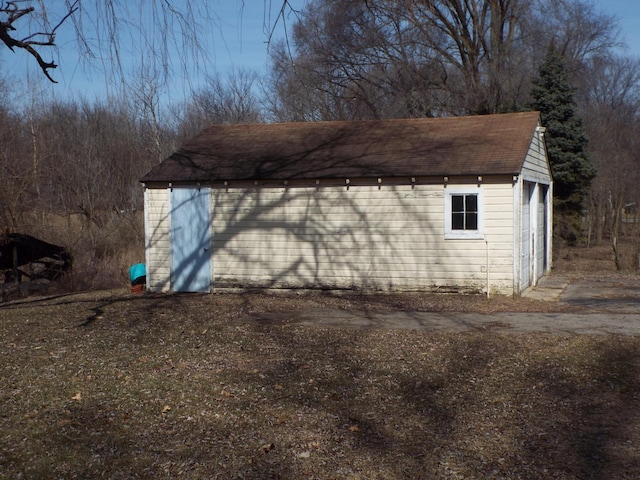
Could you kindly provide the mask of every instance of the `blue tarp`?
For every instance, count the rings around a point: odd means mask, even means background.
[[[130,280],[132,284],[138,279],[146,276],[146,273],[145,264],[141,263],[134,265],[130,267],[129,272]]]

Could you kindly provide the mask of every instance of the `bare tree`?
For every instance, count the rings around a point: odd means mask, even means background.
[[[564,57],[575,62],[584,62],[591,58],[606,56],[614,48],[621,46],[619,28],[614,16],[597,10],[594,2],[587,0],[554,0],[538,3],[535,26],[544,37],[536,37],[536,42],[541,40],[547,44],[550,38]]]
[[[1,181],[0,196],[0,233],[6,229],[15,230],[23,221],[23,215],[28,209],[33,200],[31,187],[33,178],[31,167],[28,162],[24,162],[24,158],[29,158],[29,141],[26,128],[20,116],[4,107],[0,107],[0,177]]]
[[[476,113],[494,113],[502,109],[504,105],[514,103],[508,87],[517,65],[514,46],[520,39],[520,24],[525,17],[527,2],[520,0],[488,0],[473,2],[455,0],[453,1],[417,1],[404,3],[405,18],[417,32],[418,36],[428,48],[433,49],[443,61],[452,75],[453,82],[447,82],[454,91],[456,96],[466,100],[460,105],[462,109]]]
[[[14,51],[22,50],[33,56],[47,78],[55,83],[50,71],[58,66],[54,61],[44,61],[44,48],[55,54],[56,36],[61,27],[73,28],[78,51],[78,59],[95,67],[99,67],[108,75],[119,81],[126,77],[130,56],[142,61],[153,66],[162,82],[179,72],[187,82],[194,71],[206,71],[210,63],[213,38],[212,32],[220,30],[222,21],[216,13],[215,4],[206,0],[182,2],[172,2],[165,0],[142,0],[134,2],[127,0],[65,0],[61,2],[45,2],[41,0],[8,0],[0,3],[0,38],[8,48]],[[265,3],[265,38],[270,41],[277,24],[285,21],[286,13],[293,10],[287,0],[282,0],[276,16],[271,16],[272,7],[271,2]],[[245,8],[245,0],[236,0],[240,16]]]
[[[244,123],[255,123],[263,121],[263,117],[256,87],[258,78],[255,72],[245,69],[231,71],[224,77],[220,75],[209,76],[204,87],[197,90],[185,104],[176,109],[176,116],[179,120],[176,129],[179,142],[184,141],[200,132],[204,128],[213,123],[223,124]]]
[[[361,1],[313,2],[293,30],[294,55],[288,66],[284,61],[286,52],[282,47],[274,53],[274,70],[279,85],[296,84],[330,95],[339,95],[344,102],[364,106],[370,117],[415,116],[430,116],[444,113],[486,113],[498,111],[513,103],[524,90],[519,83],[526,73],[521,71],[514,45],[521,40],[519,23],[525,9],[519,0],[471,2],[451,1]],[[288,77],[288,82],[282,82],[282,76]]]
[[[605,235],[609,238],[613,261],[618,269],[622,268],[619,241],[622,231],[622,223],[625,206],[640,205],[640,199],[638,187],[640,176],[638,167],[640,160],[638,139],[640,134],[640,60],[614,56],[604,58],[600,57],[592,59],[588,87],[582,90],[584,115],[590,138],[591,152],[597,164],[599,173],[592,186],[590,208],[591,229],[596,243],[600,243]]]
[[[161,160],[168,154],[164,142],[164,129],[161,123],[160,98],[162,88],[161,81],[156,74],[154,66],[143,66],[138,71],[137,77],[125,83],[125,98],[129,99],[130,105],[129,115],[142,123],[140,133],[144,135],[143,139],[152,165]]]
[[[591,4],[582,0],[484,0],[474,1],[452,0],[334,0],[315,0],[309,4],[295,25],[289,42],[272,48],[271,108],[276,118],[293,119],[369,118],[497,113],[522,108],[527,104],[531,80],[550,40],[561,44],[565,55],[569,55],[575,72],[589,57],[608,51],[617,44],[615,22],[612,17],[597,13]],[[579,21],[579,29],[565,20],[572,15]]]
[[[253,123],[261,121],[260,110],[256,94],[257,73],[246,69],[230,71],[224,79],[218,74],[207,79],[206,86],[194,95],[193,101],[206,116],[209,122],[222,123]]]
[[[4,18],[0,22],[0,40],[11,50],[22,49],[34,57],[46,77],[52,82],[57,83],[50,75],[49,70],[58,68],[54,61],[48,62],[43,59],[39,51],[39,47],[54,47],[56,34],[61,25],[67,21],[71,16],[79,10],[79,0],[71,2],[67,0],[61,16],[55,23],[51,23],[43,2],[39,4],[40,11],[36,11],[36,7],[21,0],[7,1],[0,4],[0,14]],[[17,25],[25,17],[30,17],[35,27],[19,35]]]

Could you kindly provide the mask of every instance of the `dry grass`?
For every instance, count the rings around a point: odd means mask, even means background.
[[[138,296],[100,292],[0,304],[0,472],[1,478],[106,478],[395,479],[422,478],[439,479],[640,478],[640,338],[600,336],[499,335],[491,332],[459,333],[264,325],[246,320],[254,314],[316,308],[459,310],[481,309],[494,311],[518,307],[531,311],[542,304],[515,300],[425,296],[349,297],[251,294]]]
[[[623,270],[619,272],[616,271],[611,248],[608,243],[587,247],[574,248],[569,247],[555,246],[554,258],[554,270],[564,275],[573,276],[583,276],[606,275],[626,273],[631,274],[637,274],[637,241],[634,236],[620,237],[619,244],[619,258]]]

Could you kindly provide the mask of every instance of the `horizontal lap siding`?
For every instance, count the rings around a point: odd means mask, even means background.
[[[487,185],[485,189],[484,207],[485,211],[485,237],[488,249],[488,270],[491,293],[507,294],[512,295],[514,286],[513,280],[514,244],[515,235],[514,230],[514,186],[510,183],[505,184]]]
[[[269,190],[230,194],[214,206],[214,238],[216,283],[227,280],[241,284],[270,283],[285,286],[325,286],[337,288],[368,287],[379,287],[382,281],[386,286],[397,266],[407,255],[415,259],[417,242],[423,242],[424,235],[432,235],[435,228],[430,219],[435,215],[442,218],[441,210],[429,212],[429,206],[425,204],[422,214],[412,213],[411,200],[404,200],[394,193],[395,202],[388,201],[388,192],[368,187],[353,187],[348,191],[344,188]],[[251,212],[246,221],[237,216],[237,212]],[[415,214],[424,217],[418,225],[413,221]],[[409,186],[400,197],[413,195]],[[395,239],[407,239],[411,240],[396,244]],[[229,272],[220,273],[221,268]]]
[[[525,180],[544,184],[549,184],[551,181],[550,168],[547,160],[546,151],[542,134],[537,134],[533,136],[523,167],[522,173],[525,179]]]
[[[147,288],[151,291],[168,291],[170,287],[171,250],[170,235],[169,197],[167,189],[147,189],[147,235],[148,263],[146,267],[147,273]]]
[[[350,288],[365,288],[389,290],[428,290],[441,287],[483,290],[486,286],[486,244],[484,240],[444,240],[444,199],[442,186],[409,186],[340,187],[273,189],[221,189],[212,191],[212,202],[214,241],[214,285]],[[490,245],[495,266],[489,268],[491,278],[502,289],[511,287],[513,235],[507,224],[513,213],[505,213],[505,205],[512,209],[512,192],[510,185],[505,188],[485,186],[486,218],[497,218],[496,227],[485,225],[492,238]]]

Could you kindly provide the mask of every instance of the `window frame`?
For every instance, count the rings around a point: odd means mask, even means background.
[[[445,191],[444,232],[445,239],[484,239],[484,192],[482,187],[473,187],[445,187]],[[477,229],[472,230],[456,229],[452,229],[452,196],[464,196],[471,195],[475,195],[477,199]]]

